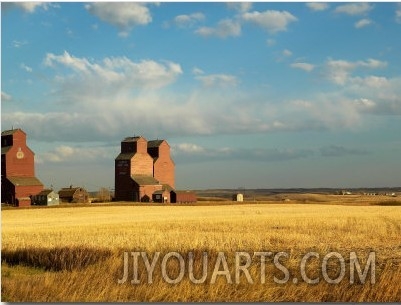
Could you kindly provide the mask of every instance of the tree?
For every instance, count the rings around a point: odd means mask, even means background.
[[[106,187],[101,187],[98,192],[97,197],[99,202],[107,202],[111,201],[111,195],[109,189],[105,188]]]

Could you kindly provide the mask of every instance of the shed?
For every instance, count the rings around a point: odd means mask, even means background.
[[[83,188],[79,187],[74,187],[70,186],[69,188],[62,188],[59,192],[59,199],[61,202],[74,203],[88,203],[89,201],[89,195],[87,191]]]
[[[53,190],[49,189],[45,189],[35,196],[33,198],[33,204],[36,205],[43,205],[48,206],[59,205],[59,194],[55,193]]]
[[[236,193],[238,194],[234,194],[233,197],[233,201],[242,202],[243,202],[243,194],[241,193]]]
[[[171,192],[170,190],[171,203],[193,203],[197,201],[196,195],[194,192],[190,191],[186,191],[172,190]]]
[[[16,199],[16,206],[20,207],[24,207],[32,205],[31,204],[31,198],[29,197],[19,197],[17,198]]]
[[[161,189],[163,190],[158,190],[153,193],[152,196],[152,201],[155,202],[164,203],[168,203],[170,200],[170,191],[166,189]]]

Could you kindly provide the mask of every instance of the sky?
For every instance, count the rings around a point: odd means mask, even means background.
[[[125,137],[141,135],[147,139],[166,139],[170,146],[175,165],[176,185],[177,189],[238,188],[392,187],[401,185],[401,3],[274,2],[270,3],[161,2],[142,3],[72,2],[2,2],[1,7],[1,129],[22,128],[27,134],[28,145],[35,153],[36,176],[48,187],[59,188],[74,185],[97,191],[101,187],[114,188],[114,160],[120,152],[120,143]]]

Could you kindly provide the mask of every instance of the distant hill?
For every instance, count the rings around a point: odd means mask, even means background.
[[[239,193],[244,194],[244,200],[260,200],[264,199],[277,200],[281,200],[286,197],[283,195],[310,194],[335,195],[340,195],[342,191],[348,192],[355,195],[359,194],[361,195],[369,193],[370,194],[389,194],[394,193],[398,196],[401,196],[401,187],[387,187],[385,188],[291,188],[269,189],[211,189],[195,190],[198,197],[216,199],[220,198],[224,200],[231,200],[234,194]]]

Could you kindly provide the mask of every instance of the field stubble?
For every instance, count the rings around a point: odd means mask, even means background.
[[[109,206],[77,208],[9,210],[2,211],[2,300],[7,301],[366,301],[396,301],[401,299],[401,289],[398,282],[401,277],[401,217],[400,208],[395,206],[350,206],[295,204],[258,204],[211,206]],[[290,257],[286,263],[291,273],[297,273],[302,255],[311,251],[324,255],[332,251],[337,251],[347,258],[352,250],[363,260],[371,250],[376,252],[376,283],[351,284],[345,280],[335,285],[321,281],[317,284],[296,283],[276,284],[272,276],[283,277],[270,264],[266,270],[268,280],[263,285],[259,280],[249,285],[243,276],[239,284],[227,284],[224,277],[219,277],[214,285],[208,280],[201,284],[194,284],[186,277],[179,283],[174,285],[164,282],[159,269],[155,270],[153,284],[147,284],[147,273],[142,265],[139,269],[140,284],[118,284],[117,280],[122,277],[123,251],[146,251],[150,257],[156,251],[164,253],[171,251],[180,252],[184,258],[190,252],[199,253],[205,251],[209,254],[208,267],[209,280],[218,251],[225,251],[232,266],[235,251],[243,251],[251,253],[255,251],[288,252]],[[257,263],[248,269],[253,279],[260,277]],[[173,264],[169,272],[177,272],[178,266]],[[313,272],[319,272],[319,265],[315,265]],[[198,270],[201,266],[194,266]]]

